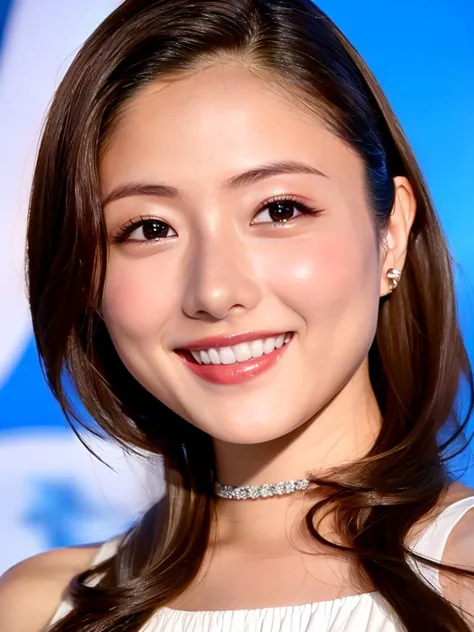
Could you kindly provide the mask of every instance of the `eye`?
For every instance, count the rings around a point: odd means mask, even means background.
[[[169,225],[162,221],[153,219],[140,222],[129,234],[128,239],[136,241],[150,241],[162,239],[176,235],[176,234]],[[171,231],[175,235],[170,235]]]
[[[274,226],[283,225],[303,215],[309,215],[321,212],[317,209],[313,209],[306,204],[300,201],[290,197],[276,199],[266,202],[258,212],[252,222],[252,224],[261,224],[268,223]]]
[[[137,220],[131,220],[124,226],[120,229],[118,234],[113,237],[115,243],[122,243],[128,241],[142,243],[153,241],[160,241],[172,237],[177,236],[177,233],[172,229],[170,225],[163,221],[155,218],[141,218]]]

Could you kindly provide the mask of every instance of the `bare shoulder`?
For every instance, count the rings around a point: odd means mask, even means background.
[[[440,570],[440,581],[445,597],[451,602],[461,608],[468,624],[474,629],[474,506],[460,519],[449,535],[444,551],[442,562],[468,571],[470,575],[459,576]],[[452,503],[467,497],[474,497],[474,489],[463,485],[456,489],[456,498]]]
[[[91,545],[86,547],[74,547],[58,549],[30,557],[11,568],[0,579],[0,631],[5,632],[41,632],[52,618],[62,599],[64,591],[72,578],[90,566],[99,546]]]
[[[474,497],[474,489],[460,482],[456,482],[449,486],[444,496],[440,502],[442,509],[464,498],[470,497]]]
[[[467,497],[474,496],[474,489],[471,488],[459,482],[455,482],[446,489],[434,507],[428,512],[410,529],[407,541],[410,544],[416,541],[437,517],[441,513],[451,505],[460,500]]]

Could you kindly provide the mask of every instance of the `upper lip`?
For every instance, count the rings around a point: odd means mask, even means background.
[[[285,335],[287,331],[270,332],[268,331],[261,331],[257,332],[252,332],[233,334],[209,337],[187,343],[178,348],[193,351],[204,350],[214,348],[219,348],[231,346],[241,343]]]

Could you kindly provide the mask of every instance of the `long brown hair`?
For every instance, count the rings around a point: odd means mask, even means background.
[[[329,491],[307,516],[307,527],[318,541],[317,518],[323,505],[332,506],[348,554],[356,558],[362,579],[385,598],[408,631],[469,631],[455,607],[426,585],[411,569],[405,539],[410,528],[434,507],[451,481],[446,462],[459,443],[473,406],[474,390],[471,369],[458,326],[450,257],[430,196],[412,151],[377,82],[359,55],[328,17],[309,0],[126,0],[103,22],[81,48],[54,97],[42,138],[32,189],[28,235],[28,274],[30,302],[37,345],[49,385],[71,422],[86,424],[64,384],[70,379],[94,423],[88,425],[91,432],[105,432],[126,447],[144,449],[162,455],[167,489],[163,502],[153,508],[123,537],[116,556],[74,578],[69,588],[74,609],[54,627],[54,632],[136,632],[156,610],[183,592],[197,575],[208,543],[213,505],[214,458],[211,438],[165,407],[132,378],[118,357],[99,314],[108,253],[99,193],[98,156],[121,114],[124,104],[148,83],[192,70],[205,60],[237,56],[284,86],[292,97],[316,111],[327,127],[358,153],[365,165],[367,187],[375,225],[382,238],[394,200],[394,176],[405,175],[414,187],[418,209],[410,239],[402,283],[388,300],[381,300],[377,333],[369,354],[370,377],[384,421],[379,436],[366,458],[314,480]],[[460,386],[465,385],[465,415],[457,405]],[[101,579],[96,587],[86,585],[100,570]]]

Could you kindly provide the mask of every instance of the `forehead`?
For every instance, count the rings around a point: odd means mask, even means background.
[[[186,182],[221,181],[236,173],[270,161],[303,160],[324,171],[330,178],[361,175],[361,162],[358,156],[341,140],[328,130],[317,114],[302,106],[292,91],[242,65],[221,63],[198,70],[172,81],[157,81],[149,85],[130,100],[122,112],[100,161],[101,181],[106,188],[120,184],[123,179],[158,179],[185,186]]]

